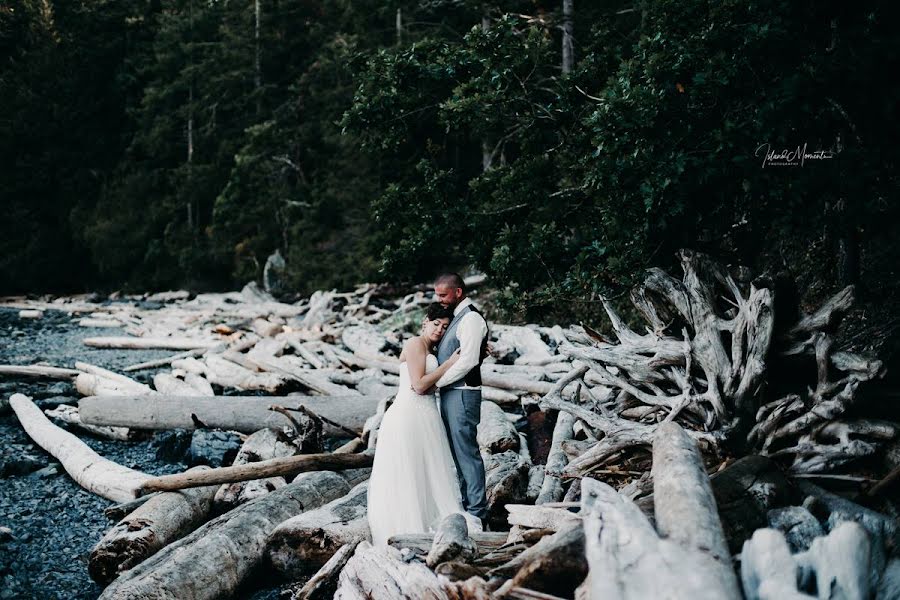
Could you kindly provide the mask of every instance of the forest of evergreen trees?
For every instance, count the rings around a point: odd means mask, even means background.
[[[670,266],[675,248],[690,246],[773,275],[784,272],[814,288],[858,281],[871,293],[896,292],[897,241],[900,78],[899,8],[894,1],[776,0],[505,0],[490,2],[468,0],[5,0],[0,12],[0,293],[83,291],[98,289],[229,288],[260,277],[267,256],[279,248],[287,262],[289,289],[299,293],[369,281],[422,281],[441,268],[474,266],[490,275],[507,307],[539,316],[551,306],[573,310],[599,293],[619,293],[648,265]],[[775,150],[803,148],[831,155],[794,166],[763,165],[765,144]]]

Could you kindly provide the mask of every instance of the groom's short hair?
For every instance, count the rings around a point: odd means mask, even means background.
[[[466,294],[466,287],[463,278],[457,273],[451,272],[447,272],[439,275],[435,280],[435,285],[445,285],[454,288],[460,288]]]

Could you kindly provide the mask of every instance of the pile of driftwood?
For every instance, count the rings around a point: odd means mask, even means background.
[[[586,327],[492,325],[492,355],[483,366],[484,400],[478,438],[486,468],[491,531],[470,534],[461,516],[448,517],[434,533],[397,536],[384,549],[370,545],[366,511],[366,484],[380,422],[396,390],[401,343],[416,332],[430,295],[426,287],[400,296],[384,286],[365,285],[350,293],[319,292],[295,304],[280,303],[251,284],[239,293],[196,295],[180,291],[102,304],[83,298],[6,302],[36,319],[47,309],[69,310],[87,327],[120,328],[125,336],[85,338],[86,346],[170,349],[176,354],[114,372],[79,361],[73,367],[0,365],[0,375],[71,379],[84,399],[44,414],[23,394],[9,400],[23,427],[82,486],[117,503],[108,512],[117,522],[95,546],[89,567],[93,579],[108,585],[102,598],[226,598],[254,572],[268,568],[297,583],[293,598],[540,598],[571,597],[848,598],[900,596],[896,520],[809,483],[809,477],[834,476],[834,471],[870,457],[896,437],[897,424],[860,417],[859,387],[885,373],[879,360],[834,349],[834,327],[853,302],[853,289],[843,290],[816,311],[776,332],[774,287],[741,271],[730,272],[701,254],[683,250],[681,279],[654,268],[630,297],[645,325],[637,332],[603,299],[613,338]],[[241,432],[244,443],[232,465],[153,477],[103,459],[66,429],[122,440],[138,439],[149,430],[211,428]],[[769,376],[773,361],[782,366],[808,363],[817,379],[776,382]],[[156,368],[149,385],[129,374]],[[892,473],[868,495],[888,487]]]

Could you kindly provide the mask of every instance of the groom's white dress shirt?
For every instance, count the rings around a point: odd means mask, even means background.
[[[444,387],[464,377],[479,364],[481,351],[482,341],[487,332],[487,325],[482,315],[473,311],[469,311],[460,319],[455,332],[460,344],[460,358],[436,383],[437,388]],[[466,307],[473,304],[470,298],[466,298],[454,308],[454,318]],[[456,389],[481,389],[481,386],[470,386],[464,385]]]

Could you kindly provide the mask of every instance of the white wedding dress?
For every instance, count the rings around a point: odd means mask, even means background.
[[[417,394],[411,387],[407,363],[400,364],[399,390],[393,403],[386,411],[377,434],[375,457],[368,488],[368,519],[374,545],[384,545],[392,535],[434,531],[445,516],[454,513],[461,513],[466,517],[470,531],[481,531],[481,520],[463,511],[457,476],[447,437],[438,409],[435,394]],[[429,353],[426,357],[426,371],[430,372],[437,368],[437,358]]]

